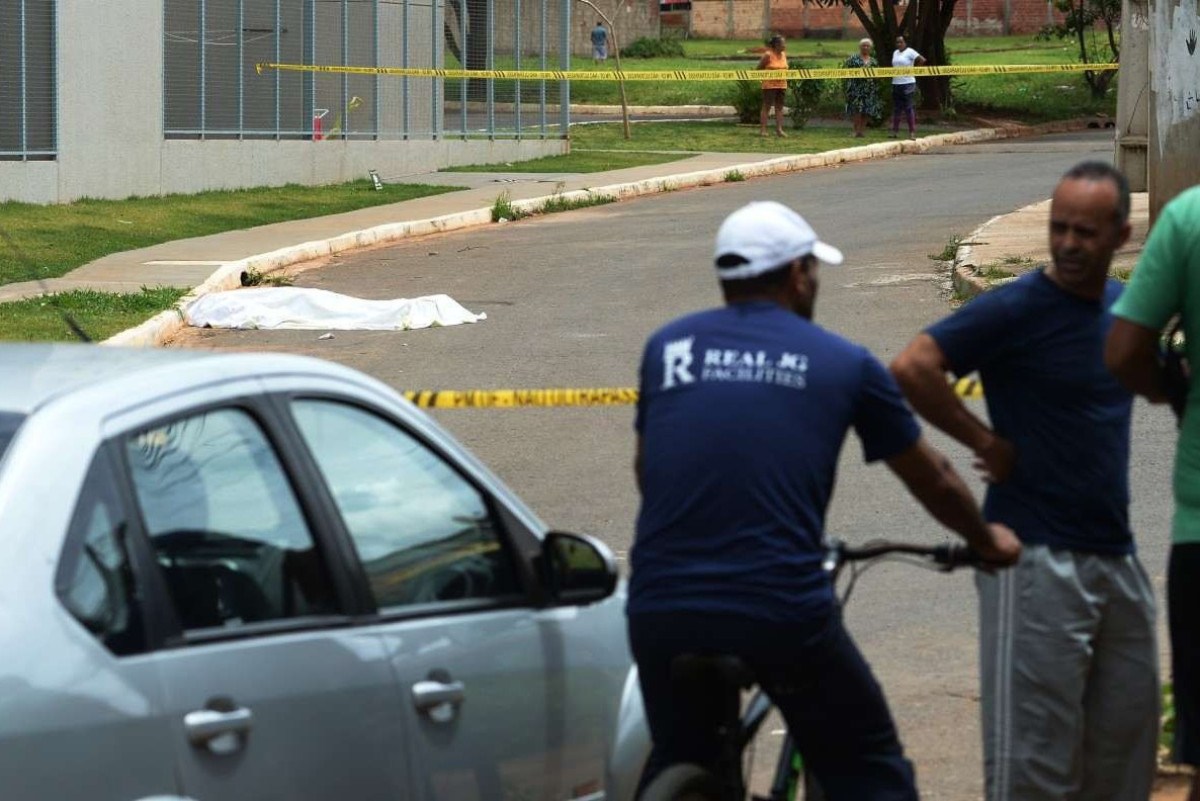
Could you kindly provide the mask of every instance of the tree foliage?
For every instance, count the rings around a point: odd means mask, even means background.
[[[926,58],[930,66],[949,64],[944,38],[952,20],[957,0],[911,0],[903,5],[890,0],[806,0],[823,6],[842,5],[847,6],[861,24],[873,42],[876,57],[881,67],[889,67],[897,36],[904,36],[907,44]],[[945,77],[920,76],[918,80],[922,109],[939,112],[950,104],[950,79]]]
[[[1116,32],[1120,25],[1122,5],[1121,0],[1054,0],[1054,7],[1064,15],[1063,23],[1045,26],[1039,34],[1039,38],[1075,39],[1078,45],[1080,62],[1085,64],[1119,62],[1119,46],[1116,39]],[[1102,98],[1117,75],[1116,70],[1084,72],[1084,78],[1094,97]]]
[[[621,49],[620,56],[628,58],[683,58],[686,54],[681,40],[677,38],[654,38],[640,37],[631,44]]]

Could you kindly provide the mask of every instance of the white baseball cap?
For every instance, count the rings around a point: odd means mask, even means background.
[[[819,240],[811,226],[795,211],[775,201],[758,201],[744,206],[728,216],[718,230],[714,258],[720,280],[732,280],[752,278],[782,267],[795,259],[811,254],[824,263],[835,265],[842,263],[843,255],[840,250]],[[723,268],[720,263],[726,257],[736,257],[737,263]]]

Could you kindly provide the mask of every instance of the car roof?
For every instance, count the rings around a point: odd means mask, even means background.
[[[116,348],[82,344],[10,344],[0,344],[0,409],[28,414],[51,398],[92,385],[120,379],[149,368],[190,360],[215,357],[211,353],[178,349],[150,349]]]
[[[256,366],[260,371],[270,363],[279,368],[281,361],[292,367],[302,362],[311,367],[317,360],[279,355],[222,354],[212,351],[169,348],[122,348],[83,344],[11,344],[0,344],[0,411],[30,414],[50,400],[88,387],[116,381],[127,381],[134,375],[185,363],[197,364],[220,361],[222,368],[238,373]]]

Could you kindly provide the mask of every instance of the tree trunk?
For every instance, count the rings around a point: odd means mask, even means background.
[[[487,70],[488,66],[487,0],[464,0],[467,17],[467,38],[464,44],[465,54],[465,67],[469,70]],[[470,79],[468,87],[468,100],[483,101],[487,98],[487,79]]]
[[[914,47],[926,58],[928,66],[940,66],[948,63],[945,45],[945,34],[953,17],[955,0],[919,0],[919,13],[913,33]],[[950,104],[950,78],[946,76],[921,76],[917,80],[921,96],[921,110],[939,114]]]

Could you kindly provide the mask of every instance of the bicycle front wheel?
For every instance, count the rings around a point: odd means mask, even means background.
[[[676,764],[667,768],[655,778],[639,797],[639,801],[727,801],[716,778],[709,770],[694,764]]]

